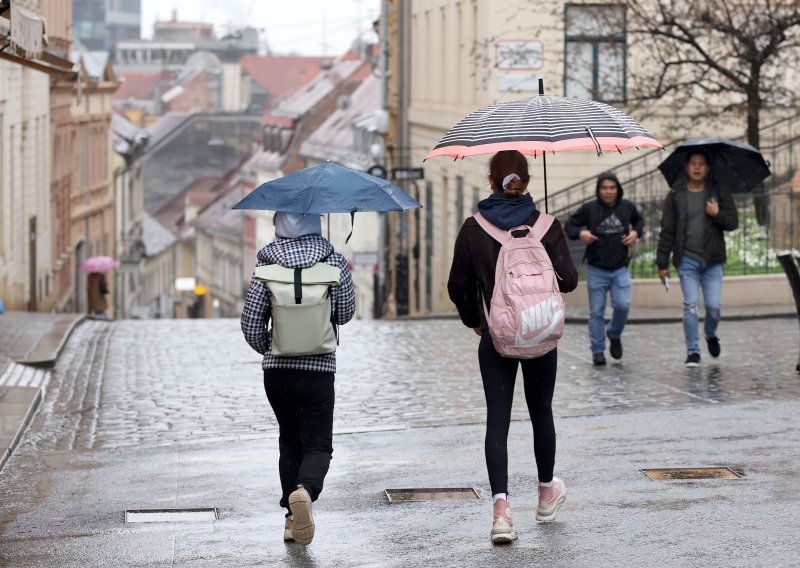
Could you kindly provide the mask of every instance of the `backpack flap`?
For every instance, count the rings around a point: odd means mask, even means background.
[[[332,304],[329,291],[330,286],[339,284],[341,276],[340,269],[325,263],[318,263],[310,267],[299,269],[280,266],[275,264],[256,267],[254,277],[264,282],[270,292],[272,304],[272,353],[276,356],[292,356],[315,355],[335,352],[337,344],[336,331],[331,320]]]

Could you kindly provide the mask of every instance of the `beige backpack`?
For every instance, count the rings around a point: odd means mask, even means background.
[[[265,284],[269,291],[272,305],[272,354],[276,356],[297,356],[327,354],[335,352],[338,341],[336,327],[332,320],[332,303],[329,286],[340,284],[340,269],[323,262],[319,262],[307,268],[290,268],[275,264],[256,267],[254,276]]]

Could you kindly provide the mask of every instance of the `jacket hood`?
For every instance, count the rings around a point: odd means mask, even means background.
[[[618,188],[618,192],[615,204],[619,202],[623,197],[623,187],[615,173],[611,171],[604,171],[599,174],[597,178],[596,185],[596,196],[599,201],[604,204],[600,199],[599,192],[600,186],[603,180],[609,179],[615,181]]]
[[[494,225],[504,230],[523,225],[526,221],[537,208],[529,192],[518,198],[510,198],[502,193],[494,193],[478,203],[478,209],[482,216]]]
[[[258,252],[257,257],[262,264],[277,264],[291,268],[308,268],[333,253],[333,245],[320,235],[313,234],[294,238],[278,238],[264,247]]]

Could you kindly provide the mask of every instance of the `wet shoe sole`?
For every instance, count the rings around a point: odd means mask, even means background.
[[[311,511],[311,507],[310,500],[305,492],[295,491],[289,495],[289,504],[293,517],[292,535],[294,542],[301,544],[308,544],[312,542],[314,535],[315,527]]]
[[[506,532],[494,534],[489,535],[493,544],[500,544],[509,543],[518,538],[516,531],[511,531],[510,533]]]

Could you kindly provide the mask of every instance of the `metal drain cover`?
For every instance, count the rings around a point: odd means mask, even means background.
[[[131,523],[164,522],[185,522],[214,521],[218,519],[217,508],[197,508],[193,509],[159,509],[125,510],[125,523]]]
[[[650,478],[654,480],[691,480],[714,479],[739,479],[743,477],[727,467],[700,467],[698,468],[668,468],[642,469],[641,471]]]
[[[406,489],[386,489],[385,493],[390,503],[422,501],[447,500],[464,500],[481,499],[475,488],[408,488]]]

